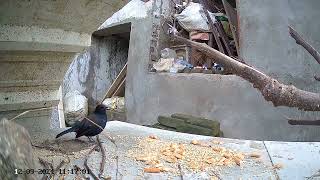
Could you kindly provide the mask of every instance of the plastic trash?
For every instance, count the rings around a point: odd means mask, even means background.
[[[178,22],[185,30],[190,32],[193,31],[200,31],[204,32],[209,31],[208,21],[204,12],[203,8],[201,4],[197,3],[190,2],[188,6],[179,14],[175,15],[175,17],[178,21]],[[213,23],[216,21],[215,17],[213,13],[209,12],[210,15],[213,22]]]
[[[153,68],[156,69],[157,72],[169,72],[171,67],[172,67],[174,62],[174,58],[170,58],[166,59],[165,58],[161,58],[159,61],[153,64]]]
[[[161,55],[161,58],[166,58],[164,59],[170,58],[174,58],[174,60],[177,56],[175,51],[169,48],[164,48],[164,49],[160,51]]]
[[[213,63],[212,69],[213,73],[217,74],[221,74],[224,70],[224,67],[222,65],[215,63]]]

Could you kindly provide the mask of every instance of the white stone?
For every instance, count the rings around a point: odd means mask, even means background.
[[[72,91],[66,94],[64,101],[64,110],[67,123],[68,122],[78,120],[88,115],[88,99],[79,92],[75,90],[76,91]]]

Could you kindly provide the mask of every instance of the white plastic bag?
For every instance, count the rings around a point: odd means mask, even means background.
[[[157,72],[169,72],[171,67],[172,67],[174,62],[174,58],[170,58],[166,59],[161,58],[159,61],[153,64],[153,68],[156,69]]]
[[[178,22],[185,30],[190,32],[193,31],[200,31],[204,32],[209,31],[208,21],[204,12],[203,8],[201,4],[197,3],[190,2],[188,6],[179,14],[175,15],[175,17],[178,21]],[[209,12],[210,15],[213,22],[213,24],[216,20],[214,14]]]

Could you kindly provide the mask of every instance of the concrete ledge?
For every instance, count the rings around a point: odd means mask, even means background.
[[[102,138],[104,148],[106,149],[106,163],[104,171],[106,176],[110,176],[115,180],[117,168],[119,173],[117,177],[121,179],[133,179],[137,178],[146,179],[166,179],[170,176],[170,179],[181,179],[179,174],[175,175],[166,173],[144,173],[143,170],[145,164],[128,157],[128,150],[136,146],[139,140],[153,134],[162,140],[179,143],[189,143],[193,140],[209,143],[215,141],[223,142],[220,147],[228,148],[245,153],[258,152],[261,156],[257,164],[254,159],[247,159],[241,167],[221,167],[219,170],[219,178],[224,179],[303,179],[308,176],[310,176],[318,170],[320,166],[319,157],[319,149],[320,143],[298,142],[273,142],[245,140],[204,136],[173,132],[145,127],[117,121],[107,122],[106,129],[102,132],[112,136],[117,144],[117,149],[102,133],[99,138]],[[59,153],[56,149],[68,147],[71,161],[68,168],[72,168],[74,163],[83,168],[83,161],[84,151],[87,152],[93,144],[83,142],[87,142],[86,138],[80,138],[82,141],[74,140],[74,135],[70,134],[60,139],[56,140],[55,135],[64,129],[47,130],[33,129],[31,135],[34,144],[47,144],[55,151],[52,157],[52,151],[36,148],[34,148],[35,154],[45,159],[52,159],[57,164],[67,155],[64,153]],[[204,172],[193,172],[183,169],[183,179],[210,179],[212,172],[202,171]],[[95,152],[89,157],[89,165],[96,174],[98,174],[101,157],[101,153]],[[274,169],[273,165],[277,163],[282,163],[283,167],[279,169]],[[75,175],[69,174],[64,179],[73,179]],[[115,156],[118,156],[118,169],[115,161]],[[81,145],[83,147],[79,149],[72,148]]]
[[[48,29],[35,26],[18,26],[0,25],[0,50],[13,51],[50,51],[73,52],[77,52],[81,51],[86,47],[90,46],[91,40],[91,36],[90,34],[67,31],[60,29]]]
[[[5,111],[20,110],[24,110],[36,108],[47,107],[57,105],[59,101],[58,94],[58,90],[33,90],[35,91],[14,92],[0,92],[0,104],[0,112]]]

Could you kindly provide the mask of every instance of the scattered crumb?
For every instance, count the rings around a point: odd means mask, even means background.
[[[218,144],[219,145],[223,144],[223,142],[215,140],[213,140],[212,143],[214,144]]]
[[[190,144],[186,143],[178,143],[162,140],[154,140],[150,141],[150,135],[149,137],[142,139],[138,141],[138,145],[133,148],[129,150],[127,156],[133,158],[137,161],[143,162],[146,166],[145,172],[169,172],[175,174],[180,174],[178,164],[185,169],[189,171],[199,172],[203,171],[212,170],[219,166],[229,167],[234,166],[232,167],[241,166],[246,156],[241,152],[239,152],[217,145],[216,144],[213,148],[209,143],[205,143],[197,140],[193,140]]]
[[[192,139],[191,144],[196,145],[200,144],[199,143],[199,141],[195,140],[193,140]]]
[[[209,178],[211,179],[209,180],[219,180],[219,178],[215,176],[213,176]]]
[[[253,152],[247,155],[250,157],[255,158],[259,158],[262,156],[260,154],[256,152]]]
[[[149,167],[151,168],[144,168],[144,172],[149,173],[160,173],[161,171],[161,169],[159,168],[153,167]]]
[[[160,139],[158,137],[154,135],[151,135],[147,138],[154,139]]]
[[[283,164],[279,163],[277,163],[273,165],[273,168],[278,170],[283,168]]]

